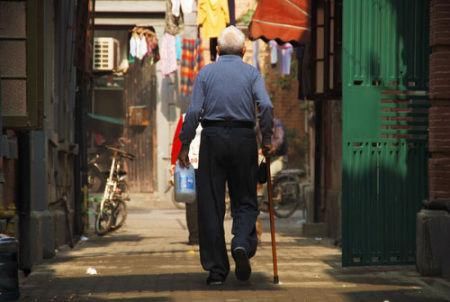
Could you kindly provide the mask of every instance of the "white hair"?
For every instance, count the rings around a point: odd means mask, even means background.
[[[245,44],[245,36],[242,31],[232,25],[227,27],[223,30],[218,38],[218,45],[222,54],[240,54],[244,48]]]

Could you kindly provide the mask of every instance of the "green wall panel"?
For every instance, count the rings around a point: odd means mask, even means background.
[[[343,215],[343,266],[412,263],[415,259],[415,216],[427,194],[427,137],[429,101],[427,97],[429,48],[428,43],[428,0],[344,0],[343,29]]]

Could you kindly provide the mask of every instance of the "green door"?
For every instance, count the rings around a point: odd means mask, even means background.
[[[415,261],[415,216],[427,194],[427,135],[429,102],[427,97],[429,48],[428,41],[428,0],[344,0],[343,29],[343,197],[342,215],[343,231],[343,266],[411,263]]]

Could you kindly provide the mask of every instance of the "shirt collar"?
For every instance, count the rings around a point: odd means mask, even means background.
[[[242,57],[238,55],[223,55],[218,57],[218,61],[235,61],[239,60],[242,61]]]

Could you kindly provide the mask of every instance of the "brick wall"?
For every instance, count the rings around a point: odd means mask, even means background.
[[[430,98],[432,106],[429,113],[429,118],[430,122],[429,127],[429,144],[430,156],[429,165],[430,199],[450,198],[450,90],[450,1],[446,0],[431,0],[430,19],[430,45],[432,49],[432,53],[430,57]]]
[[[305,164],[308,145],[305,130],[305,116],[307,107],[304,101],[297,100],[299,83],[297,79],[297,62],[294,55],[292,58],[291,73],[289,76],[281,76],[278,66],[272,67],[270,63],[270,49],[265,42],[259,40],[259,64],[260,70],[265,80],[266,87],[272,101],[274,108],[274,116],[280,119],[286,127],[289,147],[288,155],[290,167],[303,168]],[[250,64],[253,62],[253,51],[252,44],[249,40],[246,45],[247,50],[244,61]]]

